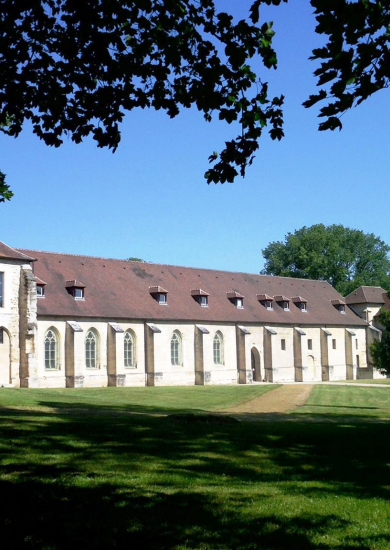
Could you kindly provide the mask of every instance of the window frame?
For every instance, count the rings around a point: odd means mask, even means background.
[[[73,292],[73,296],[75,300],[84,300],[85,296],[84,288],[78,287],[74,287]],[[81,295],[77,296],[77,292],[81,293],[79,294]]]
[[[59,335],[57,331],[54,327],[50,327],[45,333],[44,342],[44,359],[45,371],[56,371],[60,370],[59,353]],[[52,336],[49,341],[49,332]]]
[[[198,303],[199,303],[201,307],[208,307],[208,296],[204,295],[199,295],[198,298]]]
[[[134,332],[130,329],[125,331],[124,338],[124,368],[137,368],[136,355],[136,338]],[[129,354],[131,358],[129,362],[129,360]],[[130,345],[130,351],[129,348],[129,343]]]
[[[170,344],[171,366],[183,366],[182,349],[182,335],[179,330],[175,330],[172,334]]]
[[[158,293],[157,300],[160,306],[161,305],[167,305],[167,293],[160,293],[162,292]]]
[[[100,355],[99,350],[100,340],[98,332],[95,329],[91,328],[86,332],[85,343],[85,365],[86,369],[91,370],[96,370],[100,369]],[[94,356],[93,361],[94,365],[91,367],[92,358],[91,353],[92,349],[88,349],[88,342],[95,342]],[[90,333],[94,337],[90,339]]]
[[[214,365],[224,365],[224,346],[223,335],[220,331],[216,331],[216,332],[213,339],[213,361]]]
[[[36,284],[37,294],[37,298],[45,298],[45,285]]]
[[[3,308],[4,306],[4,272],[0,272],[0,308]]]
[[[242,298],[237,298],[235,299],[236,305],[236,307],[239,309],[244,309],[244,299]]]

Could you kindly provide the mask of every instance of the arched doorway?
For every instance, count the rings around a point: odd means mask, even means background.
[[[11,346],[10,337],[8,331],[4,327],[0,327],[0,386],[8,385],[11,381]]]
[[[260,355],[259,350],[258,352],[257,348],[253,347],[251,350],[251,364],[253,380],[258,382],[262,380],[261,376]]]

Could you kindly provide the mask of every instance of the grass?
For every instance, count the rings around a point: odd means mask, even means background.
[[[390,397],[388,388],[380,387],[338,386],[324,385],[314,387],[312,392],[304,407],[300,408],[298,413],[308,414],[312,416],[315,415],[321,418],[329,418],[338,420],[341,416],[347,419],[361,420],[376,419],[390,419]]]
[[[190,421],[187,416],[157,416],[169,412],[199,412],[214,411],[245,400],[272,386],[238,387],[159,388],[80,390],[0,390],[0,458],[0,491],[3,507],[0,522],[3,549],[20,548],[64,550],[76,545],[85,549],[121,548],[160,550],[254,550],[260,549],[381,550],[390,548],[390,412],[390,395],[387,388],[363,388],[351,386],[315,386],[306,406],[289,415],[273,415],[277,422],[268,421],[272,415],[256,415],[256,422],[223,423]]]
[[[342,381],[343,383],[354,384],[372,384],[376,385],[378,384],[382,385],[386,385],[390,384],[390,378],[382,378],[378,379],[368,379],[350,380],[346,380]]]
[[[100,410],[106,407],[113,411],[120,412],[146,412],[163,414],[172,410],[199,410],[211,411],[230,407],[252,399],[274,389],[275,385],[256,386],[243,385],[235,386],[195,386],[173,387],[106,388],[76,389],[0,389],[0,406],[5,407],[28,408],[35,408],[78,409],[83,408]]]

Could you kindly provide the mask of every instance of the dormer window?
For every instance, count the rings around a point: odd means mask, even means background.
[[[161,305],[167,305],[167,297],[168,291],[159,286],[151,286],[150,288],[149,286],[149,291],[152,297]]]
[[[80,300],[84,299],[84,289],[82,288],[74,288],[74,292],[73,295],[76,300]]]
[[[45,289],[44,285],[38,285],[38,283],[36,288],[37,290],[37,297],[40,298],[44,298],[45,296]]]
[[[37,297],[40,298],[44,298],[45,296],[45,290],[46,282],[45,282],[37,277],[35,277],[36,287],[37,293]]]
[[[208,307],[208,300],[209,294],[201,289],[194,289],[196,290],[191,290],[191,295],[194,299],[194,300],[198,302],[201,307]]]
[[[306,312],[307,310],[307,301],[303,298],[300,296],[294,296],[296,297],[292,297],[291,300],[301,311]]]
[[[242,309],[244,308],[243,299],[244,301],[244,296],[239,293],[235,291],[231,292],[229,292],[227,293],[227,297],[238,309]]]
[[[276,295],[275,297],[274,295],[274,300],[284,309],[282,310],[288,311],[290,310],[289,303],[289,298],[283,295]]]
[[[273,300],[274,299],[270,296],[266,294],[258,294],[256,295],[259,302],[268,310],[272,310],[273,308],[272,304]]]
[[[65,286],[69,294],[73,296],[75,300],[84,300],[85,296],[85,285],[81,282],[77,280],[69,280],[71,281],[66,281],[66,282]]]
[[[334,299],[332,300],[331,301],[332,304],[341,314],[345,314],[345,306],[346,306],[345,302],[339,299]]]

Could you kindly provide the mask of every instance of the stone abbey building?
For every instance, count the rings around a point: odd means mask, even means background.
[[[368,344],[380,335],[374,318],[383,305],[388,305],[385,291],[378,287],[362,287],[344,298],[327,282],[144,263],[102,258],[16,249],[0,243],[0,385],[18,387],[83,387],[210,384],[245,384],[263,380],[272,382],[359,379],[379,377],[368,360]]]

